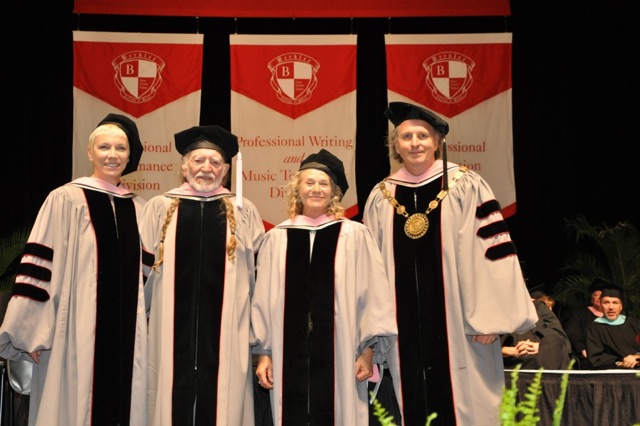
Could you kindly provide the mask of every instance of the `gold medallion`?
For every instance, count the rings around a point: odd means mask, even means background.
[[[404,229],[406,235],[410,238],[414,239],[418,239],[425,235],[427,231],[429,226],[429,222],[427,216],[422,213],[416,213],[408,217],[405,223]]]
[[[429,221],[427,215],[432,211],[438,207],[440,202],[445,198],[449,190],[454,187],[456,183],[466,171],[466,167],[461,166],[448,186],[440,191],[434,200],[430,201],[427,210],[423,213],[417,213],[410,215],[405,207],[398,202],[395,198],[391,196],[391,192],[387,189],[384,181],[379,183],[379,188],[384,199],[388,200],[391,205],[396,211],[396,213],[406,218],[404,229],[407,236],[412,239],[418,239],[425,235],[429,227]]]

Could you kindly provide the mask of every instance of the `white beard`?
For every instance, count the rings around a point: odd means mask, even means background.
[[[222,176],[214,176],[213,180],[206,184],[202,184],[198,183],[198,182],[194,176],[187,174],[187,181],[196,191],[205,193],[207,192],[211,192],[218,188],[221,184],[222,180]]]

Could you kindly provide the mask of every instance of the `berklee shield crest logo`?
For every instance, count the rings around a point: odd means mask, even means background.
[[[311,96],[318,83],[316,76],[317,71],[320,65],[316,60],[309,56],[302,53],[293,52],[280,55],[269,62],[268,67],[272,73],[271,84],[277,95],[279,100],[288,104],[300,104],[306,102]]]
[[[462,54],[454,52],[441,52],[432,56],[423,62],[423,66],[427,72],[426,83],[431,90],[431,94],[440,102],[452,104],[460,101],[465,98],[473,81],[471,73],[475,65],[474,61]]]
[[[120,95],[126,100],[136,104],[147,102],[153,99],[162,81],[161,73],[165,65],[164,61],[156,55],[149,52],[141,51],[130,51],[119,56],[112,61],[112,65],[117,73],[114,76],[114,82],[119,89]]]

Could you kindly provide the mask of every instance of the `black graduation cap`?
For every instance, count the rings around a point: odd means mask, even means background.
[[[325,149],[321,149],[318,153],[311,154],[301,162],[299,171],[311,168],[317,169],[327,173],[336,185],[341,188],[343,196],[349,187],[347,180],[343,163],[340,159]]]
[[[623,301],[624,291],[622,287],[614,283],[601,279],[596,279],[590,288],[593,287],[595,288],[591,291],[601,290],[602,292],[600,297],[616,297]]]
[[[143,146],[141,142],[137,126],[131,119],[123,115],[111,113],[100,121],[96,127],[106,124],[113,124],[121,128],[126,133],[130,151],[129,160],[122,174],[123,176],[136,171],[143,152]]]
[[[598,290],[602,291],[601,290],[606,287],[614,286],[616,285],[604,279],[600,278],[596,278],[589,287],[588,290],[592,292]]]
[[[193,126],[174,135],[176,148],[180,154],[184,156],[191,151],[201,148],[214,149],[220,152],[227,163],[238,153],[238,137],[218,125],[211,125],[209,126]]]
[[[448,123],[431,111],[416,105],[411,104],[404,102],[391,102],[385,112],[385,116],[394,124],[395,128],[404,121],[411,119],[418,119],[426,121],[433,126],[435,130],[439,132],[443,136],[447,136],[449,129]]]
[[[449,126],[447,122],[431,111],[416,105],[404,102],[390,102],[385,114],[391,123],[396,127],[406,120],[413,119],[419,119],[428,122],[442,137],[443,182],[443,190],[447,191],[449,187],[448,176],[448,166],[446,140],[445,136],[448,134]]]

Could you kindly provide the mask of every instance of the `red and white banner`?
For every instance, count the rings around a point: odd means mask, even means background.
[[[448,160],[466,166],[482,175],[492,187],[506,217],[516,214],[515,180],[513,166],[512,100],[512,33],[489,33],[485,34],[406,35],[385,35],[387,67],[388,100],[416,103],[439,114],[449,123],[450,131],[447,136]],[[392,164],[392,169],[398,168],[398,164]]]
[[[331,152],[344,162],[349,188],[343,200],[349,218],[358,213],[355,176],[356,94],[356,35],[231,35],[231,131],[238,136],[243,163],[243,195],[256,204],[268,229],[288,218],[284,187],[293,173],[297,172],[301,160],[323,148]],[[235,177],[231,188],[236,188]]]
[[[144,149],[137,171],[123,177],[123,184],[145,199],[163,193],[180,184],[180,155],[175,149],[173,134],[199,123],[201,94],[203,34],[165,34],[119,33],[74,31],[74,89],[73,178],[91,175],[92,165],[87,158],[87,145],[89,136],[101,119],[110,113],[119,113],[131,117],[137,124]]]
[[[310,17],[318,18],[343,17],[348,18],[385,17],[478,16],[510,16],[510,0],[351,0],[347,1],[341,0],[245,0],[223,1],[199,0],[74,0],[74,14],[100,14],[166,16],[215,17],[229,17],[233,18],[248,17],[272,18],[277,17],[295,18]]]

